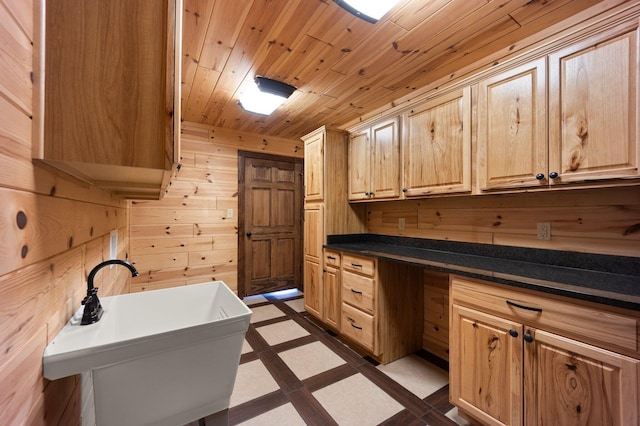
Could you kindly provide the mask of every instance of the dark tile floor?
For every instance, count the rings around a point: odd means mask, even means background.
[[[334,335],[316,324],[304,310],[302,296],[299,292],[282,295],[277,293],[244,299],[254,313],[246,337],[235,386],[227,416],[229,425],[249,424],[262,425],[448,425],[465,424],[448,400],[448,381],[445,362],[425,352],[413,355],[383,366],[371,359],[360,355],[347,346]],[[219,418],[209,417],[191,425],[217,424]]]

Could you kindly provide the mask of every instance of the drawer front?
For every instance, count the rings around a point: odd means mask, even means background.
[[[375,349],[374,345],[375,341],[375,326],[374,317],[343,303],[342,307],[341,330],[342,333],[357,342],[370,351],[375,354]]]
[[[543,293],[526,291],[460,277],[451,276],[451,293],[452,303],[474,307],[483,311],[521,322],[525,326],[538,328],[606,348],[611,350],[624,349],[626,353],[632,352],[638,354],[638,319],[613,312],[579,301],[573,302]]]
[[[374,314],[375,298],[375,283],[374,279],[366,277],[345,271],[343,271],[342,278],[342,298],[343,302],[347,303],[372,315]]]
[[[325,266],[335,267],[336,268],[340,268],[341,260],[341,258],[340,253],[332,251],[325,251],[324,254],[324,260]]]
[[[374,277],[375,273],[375,259],[368,258],[356,256],[349,254],[343,254],[343,269],[349,271],[371,277]]]

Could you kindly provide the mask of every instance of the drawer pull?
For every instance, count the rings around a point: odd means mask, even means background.
[[[358,291],[352,288],[351,291],[352,292],[359,295],[362,295],[363,293],[362,291]]]
[[[362,330],[362,327],[355,325],[355,320],[353,318],[349,317],[347,317],[348,320],[353,328],[355,328],[359,330]]]
[[[361,268],[364,266],[361,264],[351,263],[352,267],[357,268]]]
[[[337,259],[333,256],[327,256],[328,259],[331,260],[335,261]]]
[[[508,300],[506,300],[507,305],[518,308],[527,310],[541,313],[542,312],[542,308],[540,308],[532,307],[515,303]]]

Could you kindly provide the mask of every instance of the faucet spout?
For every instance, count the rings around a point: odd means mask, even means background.
[[[130,271],[133,277],[139,276],[139,274],[135,267],[128,262],[118,259],[112,259],[102,262],[96,266],[90,271],[87,282],[87,296],[83,299],[82,303],[84,307],[83,317],[80,325],[87,325],[99,321],[103,313],[103,309],[97,295],[98,288],[94,288],[94,282],[95,276],[99,270],[109,265],[113,265],[115,264],[127,267]]]

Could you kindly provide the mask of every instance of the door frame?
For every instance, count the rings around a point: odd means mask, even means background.
[[[297,157],[290,157],[279,155],[248,151],[238,150],[238,230],[237,234],[238,256],[238,279],[237,288],[238,295],[241,299],[246,296],[245,283],[246,278],[245,273],[245,217],[246,213],[245,208],[245,163],[247,158],[260,159],[297,164],[303,165],[303,158]],[[304,193],[302,173],[296,179],[299,186],[300,196],[295,201],[299,210],[300,229],[303,230]],[[301,231],[298,247],[296,247],[301,259],[303,259],[304,235]],[[302,291],[303,285],[302,278],[298,281],[298,289]],[[300,269],[300,277],[303,276],[303,261],[298,266]],[[304,170],[302,166],[300,170]]]

